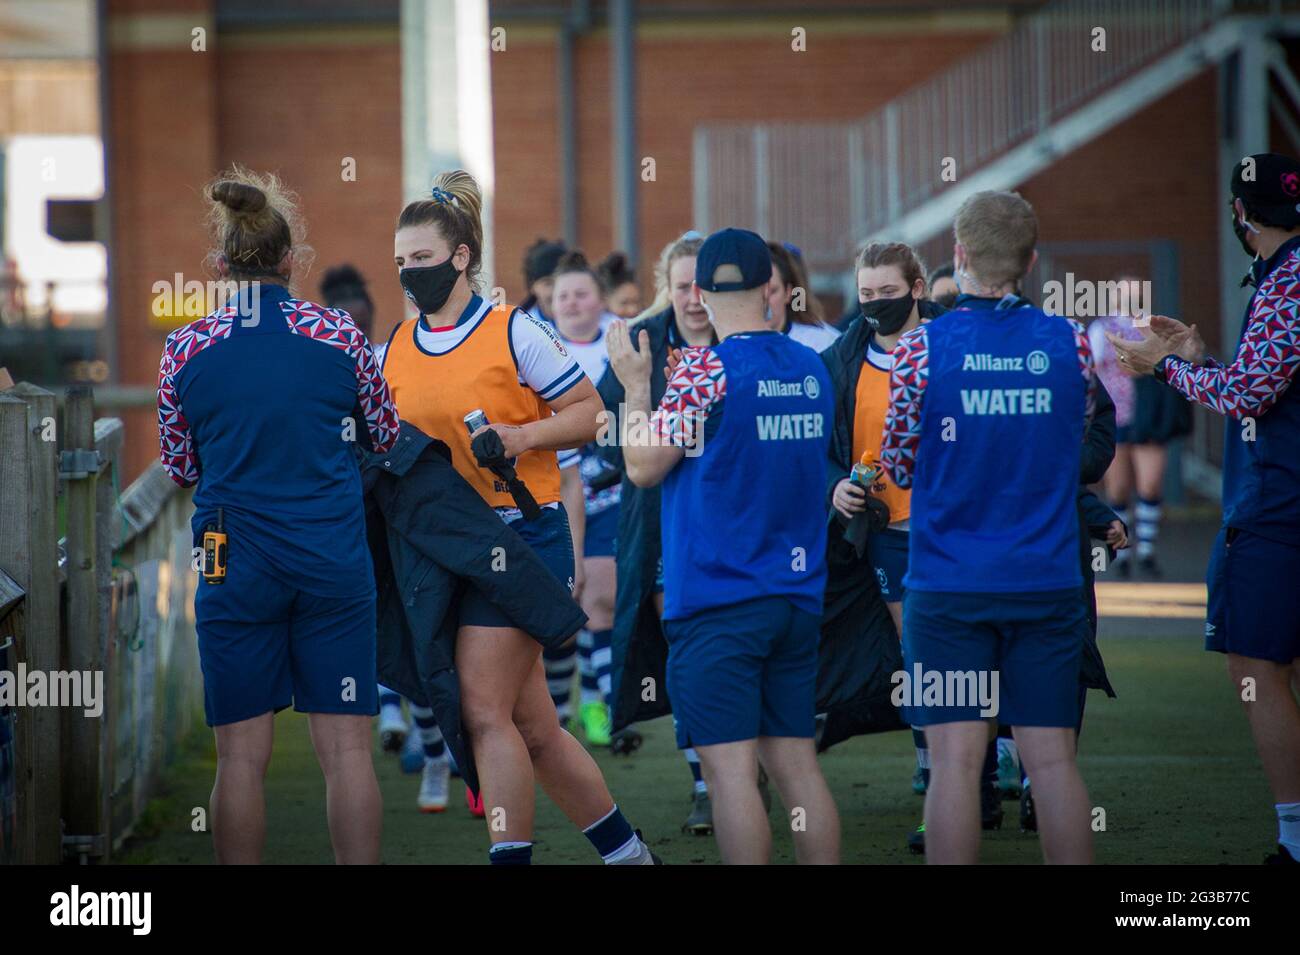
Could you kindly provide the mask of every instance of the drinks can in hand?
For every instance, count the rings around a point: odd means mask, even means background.
[[[876,467],[860,463],[855,463],[852,467],[850,475],[850,479],[856,484],[865,488],[870,488],[876,480],[878,476]]]

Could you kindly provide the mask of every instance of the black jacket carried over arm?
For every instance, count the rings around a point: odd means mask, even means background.
[[[892,673],[904,669],[900,641],[870,565],[844,538],[845,523],[831,505],[834,487],[850,474],[857,387],[872,326],[860,315],[849,322],[841,337],[821,353],[831,378],[836,412],[828,449],[826,503],[829,524],[827,546],[828,578],[820,639],[817,690],[817,709],[827,717],[818,741],[819,751],[856,735],[907,728],[892,700]],[[924,319],[943,313],[943,307],[922,300],[919,307]]]
[[[1096,399],[1094,415],[1086,430],[1082,449],[1078,503],[1081,567],[1084,579],[1083,595],[1089,623],[1088,638],[1085,643],[1081,665],[1080,680],[1088,689],[1102,689],[1110,697],[1116,696],[1108,678],[1097,640],[1097,614],[1091,540],[1094,535],[1104,538],[1106,525],[1116,517],[1086,486],[1103,478],[1114,457],[1116,440],[1116,412],[1113,400],[1098,377],[1096,381]]]
[[[611,651],[611,729],[616,732],[629,724],[668,714],[671,710],[665,689],[667,647],[653,599],[655,578],[661,554],[660,487],[640,488],[624,478],[622,485],[617,541],[616,600]],[[663,372],[676,332],[672,307],[628,327],[634,347],[642,329],[647,331],[652,356],[651,407],[656,408],[667,388]],[[625,390],[611,367],[603,375],[597,389],[610,416],[610,437],[600,442],[600,455],[623,471],[622,451],[615,440],[621,423]]]
[[[816,688],[816,711],[826,717],[817,738],[818,752],[857,735],[908,728],[890,697],[894,688],[891,676],[904,668],[900,640],[869,562],[860,558],[854,547],[842,537],[843,524],[832,522],[827,539],[828,576],[819,643]]]
[[[363,466],[367,535],[377,584],[377,660],[379,681],[417,704],[431,708],[447,744],[468,785],[477,792],[477,778],[460,719],[460,693],[454,658],[457,599],[461,588],[472,584],[544,647],[558,647],[585,625],[586,616],[533,550],[452,467],[449,448],[403,420],[397,442],[387,455],[367,454]]]

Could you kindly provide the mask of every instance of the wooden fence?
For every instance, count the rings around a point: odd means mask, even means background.
[[[44,680],[49,687],[75,688],[80,674],[102,687],[97,707],[67,705],[63,698],[36,705],[0,694],[0,862],[107,861],[131,831],[178,744],[202,719],[202,690],[193,620],[194,586],[189,494],[175,486],[156,463],[126,489],[120,488],[121,420],[94,417],[94,396],[87,386],[73,386],[60,406],[57,395],[26,383],[0,393],[0,682],[8,676],[10,695],[21,694],[20,678]]]

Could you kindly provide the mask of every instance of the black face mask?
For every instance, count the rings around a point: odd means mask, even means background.
[[[1249,245],[1247,241],[1248,231],[1245,226],[1238,218],[1234,208],[1231,222],[1233,231],[1246,254],[1253,259],[1255,256],[1255,252]]]
[[[877,299],[860,303],[860,309],[866,320],[874,326],[877,333],[883,335],[892,335],[898,332],[908,320],[916,301],[908,291],[900,297],[888,299]]]
[[[952,309],[954,306],[958,297],[958,293],[954,292],[932,298],[935,303],[947,309]]]
[[[426,267],[411,267],[400,270],[399,279],[407,297],[419,308],[422,314],[428,315],[438,312],[445,304],[461,273],[450,259],[438,265]]]

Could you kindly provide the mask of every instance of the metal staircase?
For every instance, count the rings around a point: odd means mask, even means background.
[[[1021,19],[1010,32],[859,120],[836,123],[709,124],[697,128],[694,141],[695,227],[705,231],[731,223],[747,225],[766,235],[796,235],[813,274],[843,273],[852,249],[865,239],[888,238],[918,244],[949,227],[956,209],[967,196],[983,189],[1011,189],[1052,164],[1059,157],[1106,132],[1238,48],[1259,21],[1230,15],[1234,6],[1224,0],[1057,0]]]
[[[1195,76],[1220,64],[1219,158],[1213,181],[1225,183],[1240,157],[1272,147],[1300,155],[1300,83],[1290,69],[1283,41],[1300,35],[1300,0],[1056,0],[1019,19],[1008,33],[858,120],[825,123],[710,124],[697,127],[694,138],[694,225],[704,232],[731,224],[799,242],[816,291],[855,300],[852,253],[865,240],[884,239],[912,243],[932,265],[951,256],[950,223],[963,200],[980,190],[1016,188],[1063,157],[1135,115]],[[1178,235],[1138,248],[1122,241],[1092,243],[1091,249],[1045,241],[1028,288],[1067,268],[1071,257],[1121,252],[1147,261],[1157,300],[1170,314],[1180,314]],[[1246,297],[1238,282],[1244,264],[1230,228],[1226,200],[1219,211],[1220,300],[1217,306],[1221,351],[1235,342]],[[1212,495],[1218,484],[1222,424],[1201,412],[1174,473]],[[1285,140],[1270,144],[1271,128]],[[1205,328],[1206,304],[1198,303]]]

